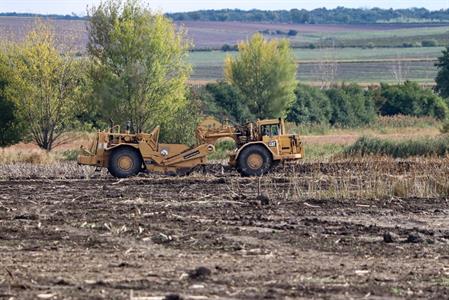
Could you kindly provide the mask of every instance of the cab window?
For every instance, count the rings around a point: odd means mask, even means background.
[[[275,125],[265,125],[261,126],[261,131],[262,135],[267,136],[275,136],[279,135],[279,127],[276,123]]]

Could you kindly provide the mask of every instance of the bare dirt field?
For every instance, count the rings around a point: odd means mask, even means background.
[[[213,165],[188,177],[164,177],[147,175],[128,180],[115,180],[105,173],[93,174],[91,169],[82,169],[70,162],[53,168],[51,173],[48,166],[5,165],[0,168],[0,299],[126,299],[144,297],[150,299],[196,299],[272,299],[323,298],[331,299],[364,298],[370,299],[399,298],[429,298],[440,299],[449,297],[449,222],[448,185],[449,161],[435,159],[400,161],[384,159],[301,164],[279,168],[269,176],[261,178],[242,178],[222,165]]]

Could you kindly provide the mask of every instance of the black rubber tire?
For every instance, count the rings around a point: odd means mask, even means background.
[[[119,178],[126,178],[134,176],[138,174],[142,169],[142,159],[137,151],[130,148],[119,148],[113,150],[109,158],[108,170],[112,176]],[[122,169],[119,165],[119,159],[124,156],[127,156],[131,160],[132,164],[129,169]]]
[[[260,176],[269,172],[272,166],[273,162],[272,156],[270,152],[263,146],[259,145],[250,145],[241,151],[239,155],[236,168],[239,173],[243,176]],[[263,162],[260,168],[255,169],[250,167],[248,163],[248,158],[253,154],[257,154],[261,157]]]

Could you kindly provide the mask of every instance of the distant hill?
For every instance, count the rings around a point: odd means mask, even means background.
[[[432,11],[422,8],[398,9],[382,9],[378,8],[366,9],[356,9],[340,7],[333,9],[320,8],[309,11],[303,9],[281,10],[274,11],[258,10],[251,10],[247,11],[237,9],[205,10],[191,12],[171,13],[166,15],[176,21],[229,21],[252,22],[286,23],[297,24],[362,24],[385,23],[418,23],[423,22],[428,23],[449,21],[449,9],[444,10]]]
[[[204,10],[189,12],[171,13],[165,14],[175,21],[213,21],[222,22],[226,21],[251,22],[281,23],[296,24],[364,24],[387,23],[434,23],[449,22],[449,9],[444,10],[432,11],[422,8],[396,9],[382,9],[378,8],[366,9],[357,9],[341,7],[333,9],[320,8],[312,10],[299,9],[270,11],[253,9],[255,10],[224,9],[220,10]],[[8,13],[0,13],[0,16],[25,17],[38,17],[69,20],[82,20],[88,18],[84,16],[70,15],[47,15],[27,13],[20,13],[10,12]]]

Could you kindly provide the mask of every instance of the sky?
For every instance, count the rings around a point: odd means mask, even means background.
[[[269,10],[299,8],[297,9],[312,9],[320,7],[333,8],[340,6],[356,8],[370,8],[374,7],[389,8],[399,8],[424,7],[432,10],[445,9],[449,9],[449,0],[344,0],[342,1],[330,0],[258,0],[154,0],[147,1],[152,8],[166,12],[172,12],[191,11],[203,9],[213,9],[230,8],[251,9],[255,8]],[[74,13],[78,15],[85,15],[87,6],[92,6],[99,3],[102,0],[0,0],[0,12],[23,12],[49,14],[69,14]]]

